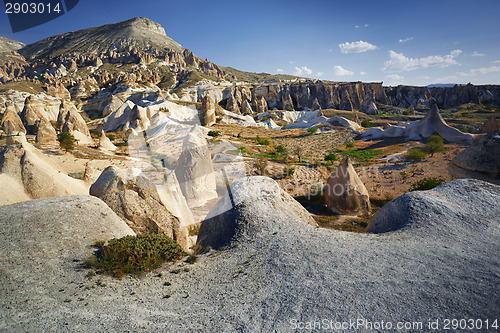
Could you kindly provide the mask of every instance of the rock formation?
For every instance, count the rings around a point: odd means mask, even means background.
[[[415,233],[423,234],[430,239],[438,236],[428,230],[439,228],[449,235],[454,234],[453,226],[468,225],[468,229],[472,230],[483,224],[489,224],[491,229],[499,221],[500,211],[500,187],[483,181],[470,179],[462,179],[443,184],[431,190],[409,192],[393,200],[380,209],[370,220],[367,231],[371,233],[384,233],[399,230],[411,230]]]
[[[457,155],[453,160],[449,170],[451,175],[456,178],[473,178],[487,181],[500,185],[500,131],[496,131],[484,136],[477,140],[470,146]]]
[[[17,132],[26,133],[26,130],[21,119],[18,115],[14,108],[13,104],[9,102],[6,102],[6,109],[3,115],[1,123],[2,130],[6,133],[15,133]]]
[[[371,212],[371,206],[368,192],[358,176],[352,165],[349,157],[346,155],[335,171],[329,176],[325,189],[325,198],[328,209],[335,213],[342,214],[367,214]]]
[[[104,131],[102,130],[101,129],[101,134],[99,140],[99,144],[98,148],[99,150],[110,151],[115,151],[117,148],[106,135]]]
[[[320,106],[319,102],[317,98],[315,98],[312,104],[311,110],[321,110],[321,104]]]
[[[90,195],[98,197],[102,200],[137,233],[146,232],[156,233],[165,235],[173,239],[186,250],[189,250],[190,243],[188,237],[188,231],[180,225],[179,219],[172,214],[165,206],[162,201],[154,184],[144,176],[139,174],[139,170],[125,169],[120,169],[114,166],[110,166],[104,170],[100,176],[90,189]]]
[[[227,100],[227,101],[225,109],[232,112],[239,114],[240,114],[240,110],[236,98],[232,95],[231,94]]]
[[[9,183],[11,187],[9,191],[1,191],[5,196],[0,195],[0,205],[12,203],[12,197],[18,197],[19,199],[14,199],[15,202],[30,199],[35,199],[55,196],[77,194],[87,194],[88,190],[83,182],[68,176],[51,164],[43,154],[26,141],[25,135],[21,133],[17,136],[9,137],[9,145],[0,148],[0,175],[5,179],[9,178]]]
[[[42,144],[56,144],[57,142],[57,134],[54,128],[50,122],[46,119],[43,116],[38,123],[36,138],[36,142]]]
[[[268,111],[268,106],[266,100],[261,96],[259,100],[259,98],[255,98],[255,95],[252,104],[256,113],[262,113]]]
[[[204,205],[208,201],[217,197],[216,186],[216,179],[213,167],[210,151],[202,131],[200,127],[196,126],[186,135],[183,141],[182,152],[179,157],[175,171],[176,176],[179,182],[180,187],[189,207],[196,207]]]
[[[241,106],[241,114],[244,115],[249,115],[253,114],[253,111],[251,106],[248,100],[245,99],[242,103]]]
[[[65,104],[61,103],[60,115],[63,115],[60,117],[58,117],[58,123],[60,119],[63,125],[62,126],[62,131],[71,133],[78,141],[78,144],[85,145],[93,143],[90,133],[85,121],[78,111],[74,106],[69,108],[69,109],[64,106]]]
[[[315,221],[308,212],[273,180],[267,177],[256,176],[239,179],[232,183],[226,195],[218,201],[202,224],[199,232],[197,244],[204,250],[215,249],[230,245],[232,241],[242,242],[247,241],[252,242],[256,240],[262,235],[285,232],[289,229],[293,229],[296,224],[316,226]]]
[[[34,108],[34,99],[32,95],[29,95],[25,101],[24,107],[20,115],[20,117],[23,122],[23,124],[26,129],[28,134],[35,134],[38,121],[39,121],[42,116],[38,111],[38,110]]]
[[[200,122],[202,126],[211,126],[215,124],[216,122],[215,107],[215,103],[211,97],[207,95],[201,99],[201,107],[199,112]]]
[[[384,138],[403,137],[409,140],[420,140],[425,139],[434,134],[439,134],[446,142],[471,142],[475,136],[468,133],[464,133],[448,125],[440,115],[436,104],[434,104],[423,119],[412,122],[404,127],[402,126],[391,126],[386,129],[382,129],[381,127],[374,127],[367,129],[364,133],[360,135],[360,139],[375,139]]]
[[[481,127],[482,131],[485,133],[490,133],[496,131],[500,129],[500,126],[498,122],[494,116],[492,116],[485,121]]]

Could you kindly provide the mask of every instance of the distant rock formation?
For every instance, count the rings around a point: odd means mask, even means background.
[[[240,109],[238,105],[237,99],[232,95],[231,94],[227,100],[227,101],[225,109],[232,112],[239,114],[240,114]]]
[[[57,135],[56,131],[52,125],[48,120],[43,117],[42,117],[38,123],[36,138],[36,142],[42,144],[56,144],[57,142]]]
[[[268,110],[268,106],[266,100],[261,96],[259,100],[259,98],[255,98],[255,96],[254,94],[253,102],[252,104],[256,113],[262,113],[267,111]]]
[[[335,171],[329,176],[325,189],[325,198],[328,209],[337,214],[367,214],[371,212],[371,206],[368,192],[355,171],[350,160],[349,156],[346,155]]]
[[[22,119],[23,124],[26,129],[28,134],[36,134],[36,130],[37,124],[41,117],[43,117],[41,113],[36,109],[34,107],[34,99],[33,95],[29,95],[25,100],[24,107],[20,115],[21,121]]]
[[[230,246],[232,242],[254,242],[258,237],[283,232],[293,228],[298,224],[315,226],[317,224],[308,212],[273,180],[267,177],[256,176],[239,179],[232,183],[226,195],[218,201],[202,224],[198,236],[197,244],[204,252],[210,248],[219,249],[224,246]]]
[[[213,167],[210,150],[204,137],[202,129],[196,125],[186,136],[183,141],[182,152],[178,159],[175,171],[180,187],[189,207],[196,207],[204,205],[208,201],[217,197],[216,187],[216,179]]]
[[[438,106],[434,104],[423,119],[412,122],[405,127],[401,126],[391,126],[385,129],[378,127],[374,127],[367,129],[364,133],[360,135],[360,139],[373,139],[386,138],[403,137],[409,140],[420,140],[425,139],[434,134],[439,134],[446,142],[472,142],[474,135],[468,133],[464,133],[446,124],[446,123],[439,113]]]
[[[68,109],[62,108],[59,113],[62,114],[63,120],[62,131],[71,133],[78,141],[78,144],[83,145],[87,145],[93,143],[89,130],[85,121],[76,108],[73,106]],[[62,107],[65,104],[61,103]]]
[[[26,133],[26,130],[21,119],[15,110],[13,104],[9,102],[6,102],[6,109],[3,115],[1,123],[2,130],[6,133],[15,133],[17,132]]]
[[[452,176],[456,178],[474,178],[494,183],[500,185],[500,131],[492,132],[476,141],[469,147],[464,150],[454,158],[450,167],[449,171]]]
[[[201,99],[201,107],[199,112],[200,122],[202,126],[211,126],[215,124],[216,122],[215,107],[215,103],[211,97],[207,95]]]
[[[140,170],[124,169],[120,169],[114,166],[110,166],[104,170],[100,176],[90,189],[90,195],[98,197],[102,200],[137,233],[148,232],[156,233],[165,235],[173,239],[182,247],[186,250],[189,250],[190,242],[188,238],[188,231],[180,225],[179,219],[172,214],[165,206],[162,201],[154,184],[144,176],[139,174]]]
[[[490,224],[491,228],[498,222],[500,214],[500,187],[483,181],[471,179],[462,179],[443,184],[431,190],[409,192],[393,200],[380,209],[371,219],[367,229],[368,233],[385,233],[398,230],[411,230],[416,237],[419,233],[424,234],[428,240],[438,236],[428,230],[439,228],[442,232],[450,235],[454,233],[453,226],[463,226],[469,224],[469,229],[476,229],[481,223]]]
[[[244,115],[249,115],[253,114],[253,111],[251,106],[248,100],[245,99],[242,103],[241,106],[241,114]]]

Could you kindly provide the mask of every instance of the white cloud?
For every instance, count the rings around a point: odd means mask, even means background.
[[[357,25],[353,26],[357,29],[361,27],[365,27],[365,28],[369,26],[369,24],[364,24],[363,26]]]
[[[404,39],[399,39],[399,43],[402,43],[410,41],[414,39],[413,37],[408,37]]]
[[[464,77],[474,76],[483,75],[496,72],[500,72],[500,66],[493,65],[489,67],[484,67],[473,69],[471,69],[467,72],[461,72],[457,73],[459,76]]]
[[[364,24],[364,27],[368,27],[370,25],[368,24]]]
[[[315,75],[318,77],[320,77],[324,75],[324,72],[319,72]]]
[[[340,48],[342,53],[360,53],[368,51],[377,49],[377,47],[376,46],[364,41],[361,40],[356,42],[350,42],[352,43],[347,42],[339,44],[339,48]]]
[[[497,61],[493,61],[492,63],[500,63],[500,60],[495,60]]]
[[[482,57],[486,55],[483,53],[479,53],[476,51],[475,50],[472,54],[473,57]]]
[[[355,25],[356,30],[357,29],[361,27],[359,25]]]
[[[285,71],[283,69],[279,68],[277,68],[276,71],[278,73],[282,73]]]
[[[361,75],[363,76],[367,74],[367,72],[361,71],[360,74]]]
[[[455,59],[455,58],[463,52],[460,50],[454,50],[450,52],[450,54],[443,56],[431,56],[420,58],[409,58],[400,53],[395,52],[391,50],[389,53],[390,60],[385,62],[382,71],[387,72],[397,72],[410,71],[415,70],[421,68],[427,68],[433,66],[442,67],[446,67],[452,65],[459,65]]]
[[[351,71],[347,70],[342,67],[338,65],[337,65],[333,67],[334,72],[336,76],[345,76],[352,75],[355,74]]]
[[[385,82],[383,83],[390,85],[396,85],[403,84],[404,82],[404,77],[400,75],[396,74],[390,74],[392,75],[387,75],[385,78]]]
[[[308,68],[305,66],[301,67],[295,67],[295,70],[294,75],[300,76],[301,75],[308,74],[308,75],[312,74],[312,70]]]
[[[289,61],[290,64],[294,64],[294,61]]]

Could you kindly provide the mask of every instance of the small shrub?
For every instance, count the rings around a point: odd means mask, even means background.
[[[76,140],[72,134],[68,132],[62,132],[57,135],[57,139],[61,148],[67,152],[71,151],[74,149]]]
[[[189,236],[194,236],[198,235],[200,229],[200,225],[191,225],[193,226],[189,226],[188,230]]]
[[[348,142],[344,145],[348,148],[353,148],[354,147],[354,143],[352,142]]]
[[[411,185],[410,190],[411,191],[425,190],[429,190],[438,186],[442,184],[442,181],[434,177],[429,177],[431,178],[425,178],[416,182]]]
[[[139,273],[159,266],[166,261],[172,261],[180,258],[185,254],[181,247],[171,239],[163,235],[144,233],[136,236],[126,236],[119,239],[111,239],[108,244],[100,246],[95,258],[89,260],[83,265],[97,268],[107,273],[114,274],[117,272],[128,273]]]
[[[265,170],[268,164],[268,161],[264,158],[259,158],[254,161],[254,166],[257,168],[259,175],[264,176],[266,171]]]
[[[108,134],[106,135],[110,141],[114,141],[116,138],[114,134]]]
[[[185,267],[184,270],[185,272],[189,272],[191,270],[187,267]]]
[[[433,156],[435,152],[436,153],[445,151],[445,148],[443,139],[440,135],[436,134],[434,134],[428,138],[426,143],[425,149],[424,147],[425,152],[430,153],[432,157]]]
[[[334,161],[337,161],[337,157],[336,154],[332,153],[330,153],[324,156],[324,160],[331,163],[332,165]]]
[[[293,176],[295,171],[295,167],[291,166],[286,166],[285,165],[284,170],[285,177],[291,177]]]
[[[195,255],[189,255],[187,259],[184,261],[190,264],[194,264],[197,260],[197,256]]]
[[[287,111],[293,111],[295,110],[291,107],[287,107],[286,110]]]
[[[409,179],[409,176],[406,172],[402,171],[404,172],[400,172],[400,174],[403,180],[407,179],[408,177]]]
[[[169,282],[164,282],[164,284],[162,285],[167,286],[171,286],[171,283]]]
[[[313,127],[311,127],[307,129],[307,132],[311,134],[315,134],[317,132],[317,128]]]
[[[362,127],[367,128],[374,127],[375,125],[368,120],[366,119],[362,121],[361,124]]]
[[[266,139],[263,139],[258,136],[257,136],[255,140],[256,142],[257,143],[261,145],[268,145],[270,144],[270,140]]]
[[[405,112],[404,110],[402,114],[406,116],[409,116],[410,115],[409,111],[405,110]]]
[[[212,130],[208,132],[208,135],[212,137],[216,137],[220,135],[220,132],[218,131]]]
[[[285,153],[286,149],[283,145],[279,145],[275,147],[275,150],[277,154],[281,154]]]
[[[425,156],[425,152],[422,151],[422,150],[415,148],[411,149],[409,149],[407,153],[407,157],[415,161],[421,161]]]

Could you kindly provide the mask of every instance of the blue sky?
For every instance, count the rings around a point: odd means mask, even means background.
[[[139,16],[146,17],[161,24],[169,36],[201,57],[223,66],[230,66],[244,71],[294,74],[307,77],[339,81],[383,81],[388,85],[404,84],[423,85],[434,83],[449,83],[500,84],[500,0],[366,1],[271,0],[263,1],[179,1],[159,0],[127,1],[105,0],[80,0],[79,4],[65,15],[38,27],[12,34],[5,11],[0,14],[0,35],[28,43],[59,33],[116,22]]]

